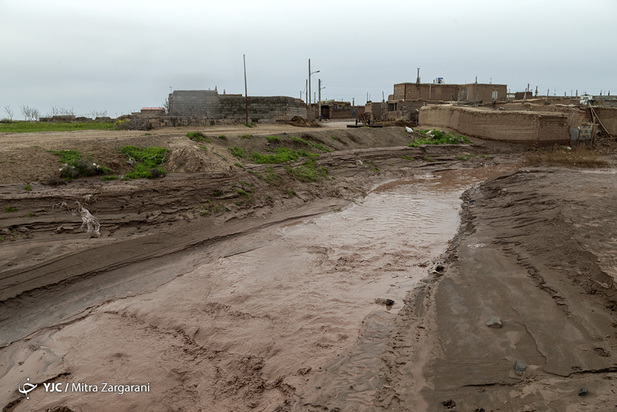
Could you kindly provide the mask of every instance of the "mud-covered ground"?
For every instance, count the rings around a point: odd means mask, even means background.
[[[527,148],[473,140],[473,145],[406,147],[412,138],[402,127],[377,129],[312,128],[257,126],[169,129],[146,132],[92,132],[1,135],[0,236],[0,402],[5,410],[45,410],[62,406],[74,411],[107,405],[117,410],[323,410],[596,410],[615,408],[611,382],[615,372],[614,265],[615,169],[518,168]],[[354,252],[335,256],[322,244],[306,246],[309,256],[279,245],[281,228],[329,211],[339,211],[380,182],[488,167],[501,167],[503,176],[465,193],[461,228],[445,255],[417,266],[419,257],[372,248],[368,257]],[[371,331],[367,316],[368,285],[383,281],[361,270],[365,261],[402,273],[420,270],[429,276],[398,305],[390,332],[380,338],[386,348],[369,370],[376,378],[369,407],[355,408],[353,396],[327,387],[337,380],[323,370],[340,370],[353,342]],[[120,174],[130,170],[118,148],[125,145],[162,146],[171,150],[164,167],[171,172],[162,179],[101,182],[99,178],[80,179],[55,186],[59,161],[49,150],[78,150]],[[284,140],[293,135],[331,150],[321,152],[315,167],[328,169],[315,181],[301,181],[282,165],[257,165],[230,155],[233,145],[264,153],[273,145],[264,136],[278,135],[291,148],[302,149],[302,143]],[[28,400],[16,389],[26,376],[34,383],[90,383],[104,379],[119,383],[151,383],[152,392],[137,394],[83,393],[79,396],[44,394],[39,386]],[[101,221],[101,236],[94,239],[79,230],[81,219],[63,210],[51,209],[54,204],[79,200]],[[335,291],[336,308],[321,308],[310,290]],[[316,258],[324,275],[309,279],[297,268],[314,264]],[[193,129],[202,131],[208,140],[194,143],[184,135]],[[251,250],[267,250],[269,258],[251,261]],[[332,279],[333,274],[346,272],[351,266],[358,277]],[[484,326],[493,317],[500,317],[502,328]]]

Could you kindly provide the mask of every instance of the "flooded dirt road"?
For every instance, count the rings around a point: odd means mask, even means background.
[[[15,342],[2,350],[0,377],[3,404],[14,398],[19,378],[27,375],[35,382],[150,384],[151,392],[111,396],[100,393],[46,393],[40,389],[33,392],[28,401],[18,400],[14,410],[38,410],[63,405],[75,410],[103,407],[124,410],[137,407],[142,410],[194,410],[195,404],[218,410],[274,410],[278,408],[309,410],[323,406],[345,410],[371,410],[376,389],[382,384],[380,359],[396,314],[408,292],[435,266],[457,229],[461,193],[472,185],[508,170],[500,167],[418,174],[406,179],[387,182],[375,187],[367,197],[335,212],[269,227],[191,251],[190,264],[176,263],[181,275],[150,292],[112,301],[93,310],[90,315],[59,328],[48,328],[29,339]],[[394,305],[385,305],[387,299],[394,300]]]

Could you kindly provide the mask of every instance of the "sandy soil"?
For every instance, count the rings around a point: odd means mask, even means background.
[[[472,146],[404,147],[410,137],[400,128],[346,130],[342,128],[305,129],[262,125],[205,129],[207,151],[184,136],[188,130],[157,130],[146,136],[143,132],[96,132],[2,135],[0,198],[19,212],[1,213],[0,276],[0,403],[4,410],[233,410],[461,410],[613,410],[615,402],[611,382],[615,375],[615,261],[615,169],[575,170],[556,168],[515,170],[526,148],[474,140]],[[429,245],[414,253],[409,243],[390,251],[391,241],[368,249],[360,236],[344,248],[326,234],[337,229],[334,221],[310,236],[296,224],[332,211],[345,212],[379,182],[404,179],[419,185],[418,176],[495,167],[505,174],[465,193],[461,228],[444,254]],[[47,150],[76,149],[121,172],[127,167],[116,149],[126,144],[170,147],[169,176],[159,180],[102,182],[88,178],[55,187],[43,183],[54,176],[59,162]],[[321,155],[317,164],[330,170],[329,179],[306,183],[292,179],[280,165],[272,168],[281,178],[272,183],[265,180],[266,166],[247,164],[240,169],[227,149],[240,144],[248,150],[266,150],[266,135],[287,133],[326,145],[335,151]],[[151,393],[42,393],[42,383],[72,385],[104,382],[119,384],[150,384]],[[103,224],[100,239],[79,232],[79,218],[50,208],[59,201],[82,199]],[[400,293],[393,308],[375,310],[381,291]],[[27,400],[16,388],[26,376],[39,386]],[[413,289],[404,279],[413,273],[426,278]],[[502,328],[485,326],[492,317],[500,317]],[[239,194],[237,188],[251,188],[250,200]]]

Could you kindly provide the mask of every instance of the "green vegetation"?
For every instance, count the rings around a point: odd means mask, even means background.
[[[418,132],[427,137],[420,139],[414,141],[409,144],[410,147],[417,147],[421,145],[436,144],[470,144],[471,142],[464,136],[456,134],[452,134],[438,130],[434,129],[420,131]]]
[[[297,160],[300,156],[305,157],[311,159],[318,157],[318,155],[313,153],[308,152],[304,150],[300,150],[298,151],[291,149],[283,147],[278,147],[274,154],[261,154],[257,152],[253,152],[251,157],[252,161],[258,164],[278,164]]]
[[[316,143],[310,142],[304,139],[296,137],[290,137],[291,140],[317,149],[322,151],[323,152],[329,152],[332,151],[323,145],[318,143]]]
[[[233,147],[229,149],[232,155],[240,159],[248,157],[244,149],[240,147],[236,146]]]
[[[154,179],[155,178],[165,176],[167,172],[161,167],[169,150],[161,147],[154,147],[138,148],[134,146],[125,146],[120,150],[134,162],[138,162],[134,166],[134,170],[124,175],[125,179],[146,178]]]
[[[301,181],[306,182],[314,182],[320,178],[327,178],[329,172],[327,168],[325,167],[316,168],[316,163],[314,158],[310,158],[299,166],[295,166],[288,165],[286,168],[287,173],[291,176]]]
[[[437,161],[435,159],[429,156],[423,156],[423,160],[427,162],[431,162],[430,163]]]
[[[267,141],[271,143],[279,143],[281,142],[281,138],[277,136],[272,135],[270,136],[266,136]]]
[[[281,183],[282,181],[282,177],[276,173],[272,167],[268,167],[267,169],[266,167],[264,179],[268,184],[273,185],[277,185]]]
[[[402,158],[401,159],[412,161],[413,161],[417,160],[413,157],[404,155],[400,157]]]
[[[111,169],[97,164],[89,159],[86,159],[80,152],[73,150],[62,150],[58,151],[51,151],[51,153],[60,157],[60,161],[65,163],[63,165],[59,170],[60,176],[65,179],[74,179],[80,177],[86,177],[111,173]]]
[[[30,184],[26,184],[25,186],[24,184],[23,190],[26,191],[31,191],[32,189]]]
[[[102,181],[107,181],[118,180],[119,178],[118,176],[114,175],[107,175],[102,177]]]
[[[9,213],[16,212],[17,210],[18,209],[12,206],[7,206],[5,207],[4,208],[4,212]]]
[[[235,163],[234,164],[234,165],[242,169],[245,169],[245,166],[242,164],[237,162]]]
[[[472,156],[471,154],[465,153],[458,156],[457,157],[458,160],[465,161],[469,160]]]
[[[194,132],[188,132],[186,135],[190,140],[198,142],[209,142],[211,141],[208,137],[204,136],[202,132],[196,131]]]
[[[284,193],[291,197],[297,196],[297,194],[293,189],[289,188],[288,188],[284,190]]]
[[[200,148],[205,152],[209,151],[208,150],[206,146],[204,145],[199,145]]]
[[[219,134],[218,139],[224,140],[228,140],[227,139],[226,135],[220,135]]]
[[[80,122],[62,123],[40,122],[18,121],[7,122],[0,122],[0,132],[17,133],[43,132],[52,131],[64,131],[87,130],[114,130],[114,122]]]
[[[23,217],[27,217],[30,218],[35,217],[37,216],[35,212],[30,212]]]
[[[238,138],[243,139],[251,139],[253,136],[250,134],[243,134],[238,136],[240,137]]]
[[[72,150],[61,150],[57,151],[51,151],[49,152],[60,157],[60,161],[64,163],[70,163],[74,161],[78,160],[83,157],[82,156],[78,151]]]
[[[252,123],[246,123],[245,126],[251,128],[256,126],[256,124]]]

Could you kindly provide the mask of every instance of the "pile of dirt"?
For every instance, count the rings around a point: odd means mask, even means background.
[[[303,118],[299,116],[295,116],[287,123],[290,125],[298,127],[321,127],[321,125],[317,122],[313,120],[309,120],[305,118]]]

